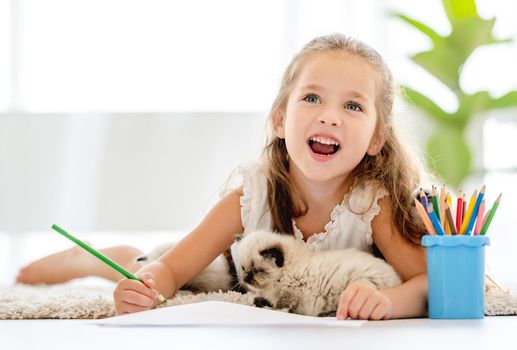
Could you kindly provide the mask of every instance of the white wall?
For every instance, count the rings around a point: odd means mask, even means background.
[[[119,114],[115,115],[5,115],[0,117],[0,231],[17,232],[47,230],[54,222],[75,230],[129,231],[148,230],[185,230],[193,227],[216,200],[227,178],[240,162],[258,157],[263,144],[266,117],[256,114],[239,115],[235,114]]]

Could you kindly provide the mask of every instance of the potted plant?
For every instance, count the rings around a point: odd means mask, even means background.
[[[484,112],[491,110],[517,106],[517,91],[511,91],[498,98],[494,98],[486,91],[480,91],[470,94],[465,92],[460,83],[463,66],[475,49],[482,46],[509,42],[511,39],[498,40],[494,38],[492,32],[496,19],[483,19],[478,15],[475,0],[441,0],[451,27],[450,35],[443,36],[427,25],[400,13],[394,15],[418,30],[431,40],[433,47],[429,50],[410,56],[411,60],[426,70],[453,92],[458,102],[458,109],[451,114],[445,111],[422,92],[403,85],[404,94],[409,101],[433,120],[438,126],[427,141],[426,148],[426,160],[430,169],[449,184],[458,187],[466,176],[471,172],[472,162],[472,153],[465,139],[465,130],[469,123]]]

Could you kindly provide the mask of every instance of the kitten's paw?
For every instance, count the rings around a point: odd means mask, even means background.
[[[266,307],[271,307],[272,309],[273,305],[266,299],[261,297],[256,297],[254,300],[254,305],[257,307],[263,308]]]
[[[332,311],[324,312],[318,314],[317,317],[336,317],[336,310]]]

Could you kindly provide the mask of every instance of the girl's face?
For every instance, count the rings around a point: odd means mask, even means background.
[[[367,152],[371,155],[378,153],[382,147],[383,141],[381,136],[375,132],[377,116],[375,105],[376,97],[376,73],[363,58],[344,53],[322,53],[307,59],[292,89],[287,102],[285,113],[280,112],[275,115],[276,136],[284,138],[290,158],[290,166],[295,168],[309,180],[320,182],[338,179],[344,181],[357,164],[361,161]]]

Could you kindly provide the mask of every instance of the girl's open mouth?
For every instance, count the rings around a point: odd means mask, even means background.
[[[340,146],[338,142],[329,138],[317,136],[313,136],[307,141],[312,157],[319,161],[324,161],[329,160],[340,150]]]

